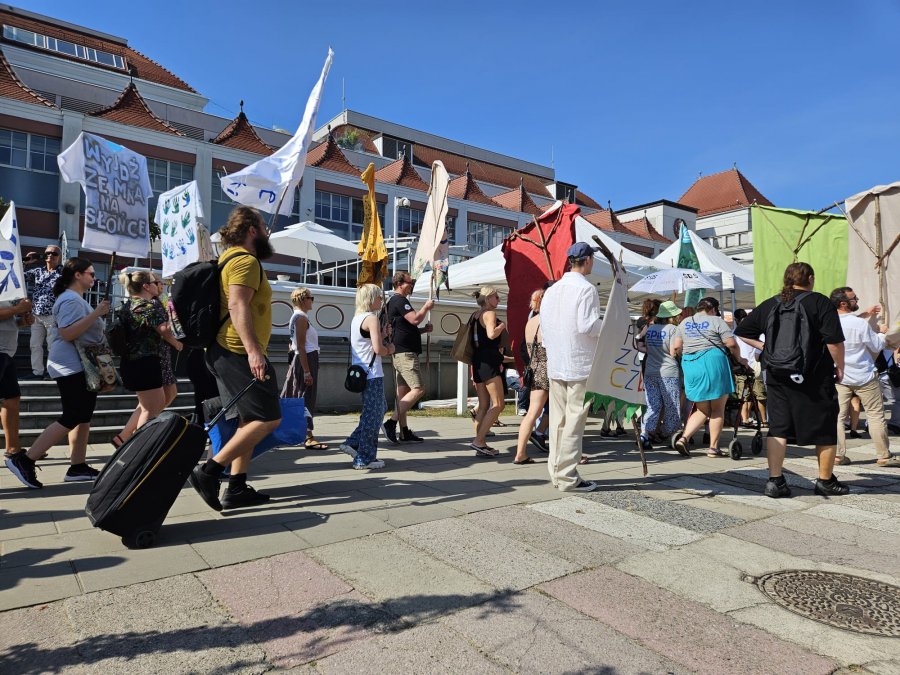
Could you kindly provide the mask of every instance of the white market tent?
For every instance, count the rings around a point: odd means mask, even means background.
[[[688,231],[700,266],[700,271],[707,275],[712,275],[720,285],[722,272],[733,274],[737,305],[744,307],[755,307],[754,288],[754,271],[752,266],[743,264],[734,260],[711,245],[693,231]],[[680,238],[671,244],[654,259],[661,263],[665,262],[671,266],[677,264],[680,250]]]
[[[498,245],[483,254],[449,267],[449,280],[452,291],[442,290],[441,297],[471,300],[471,293],[484,285],[494,286],[504,297],[508,291],[505,273],[505,259],[502,253],[502,246]],[[594,246],[593,236],[599,237],[617,259],[621,259],[625,267],[629,283],[635,283],[646,275],[658,270],[671,267],[670,263],[645,257],[626,248],[580,216],[575,220],[575,241],[582,241]],[[596,253],[593,271],[590,280],[600,287],[601,295],[609,289],[613,279],[609,264],[602,253]],[[416,281],[414,293],[418,295],[428,295],[431,279],[431,271],[422,274]]]

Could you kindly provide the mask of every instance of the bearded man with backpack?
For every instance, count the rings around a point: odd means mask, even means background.
[[[771,498],[790,497],[791,491],[782,473],[787,443],[815,446],[818,459],[818,478],[815,482],[814,493],[823,496],[846,495],[850,489],[838,481],[833,472],[837,446],[838,401],[836,384],[842,380],[844,372],[844,337],[837,311],[827,296],[813,292],[815,277],[813,268],[808,263],[791,263],[785,270],[783,288],[780,294],[765,301],[738,326],[734,333],[751,346],[762,351],[761,364],[768,393],[769,431],[767,441],[769,476],[764,493]],[[765,344],[759,339],[765,335]]]

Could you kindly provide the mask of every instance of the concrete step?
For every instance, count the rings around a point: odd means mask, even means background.
[[[116,434],[120,432],[127,422],[131,412],[105,411],[95,411],[90,430],[89,444],[109,443]],[[34,421],[24,419],[24,414],[20,431],[20,444],[27,449],[37,438],[49,424],[43,427],[38,427]],[[193,406],[180,406],[166,409],[189,417],[194,411]],[[68,442],[64,440],[59,443],[64,445]],[[49,422],[55,421],[55,416]],[[4,435],[0,434],[0,439]]]
[[[61,409],[59,395],[47,395],[23,397],[21,401],[20,408],[22,413],[31,412],[54,412],[59,413]],[[133,409],[137,404],[137,397],[129,392],[99,395],[97,401],[96,410],[120,410]],[[193,406],[193,391],[178,392],[172,406]]]
[[[137,404],[135,397],[134,406],[105,410],[95,409],[91,425],[104,426],[112,426],[119,425],[120,430],[126,424]],[[20,414],[20,429],[36,429],[40,430],[47,427],[58,419],[61,414],[61,410],[48,410],[50,411],[24,412]],[[185,406],[174,405],[166,409],[186,415],[191,414],[194,410],[193,405]]]

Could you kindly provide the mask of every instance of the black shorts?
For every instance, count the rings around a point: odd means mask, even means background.
[[[123,360],[120,369],[123,384],[129,391],[140,392],[161,388],[163,384],[162,368],[160,356],[147,356],[133,360]]]
[[[97,397],[97,393],[88,390],[84,371],[70,375],[61,377],[55,379],[60,395],[62,407],[62,415],[58,418],[57,422],[67,429],[72,429],[81,424],[90,422],[94,413]]]
[[[22,396],[17,377],[15,364],[13,358],[4,352],[0,352],[0,399],[12,399]]]
[[[817,382],[804,382],[801,386],[790,382],[781,382],[767,375],[766,384],[768,398],[769,436],[787,439],[789,443],[804,446],[818,445],[819,446],[837,445],[837,433],[838,403],[836,387],[832,378],[822,378]]]
[[[501,371],[502,361],[493,362],[473,360],[473,381],[478,384],[483,384],[496,377],[501,377]]]
[[[244,394],[238,403],[226,414],[226,418],[240,417],[243,422],[260,421],[276,421],[281,419],[281,411],[276,373],[271,363],[266,358],[266,373],[268,379],[259,381]],[[248,356],[227,351],[216,342],[207,350],[206,362],[211,373],[215,376],[223,405],[229,402],[244,389],[253,377],[249,369]]]

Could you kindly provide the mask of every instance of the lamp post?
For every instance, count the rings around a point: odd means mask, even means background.
[[[393,224],[393,234],[392,251],[393,259],[391,269],[391,278],[396,273],[397,261],[397,245],[399,226],[399,207],[410,208],[410,200],[405,197],[394,197]]]

